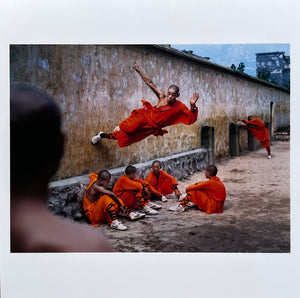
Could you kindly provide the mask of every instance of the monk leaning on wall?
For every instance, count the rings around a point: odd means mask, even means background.
[[[120,198],[121,198],[126,206],[131,210],[138,208],[142,208],[143,212],[150,215],[155,215],[159,213],[155,209],[159,209],[163,207],[150,201],[151,194],[158,195],[154,188],[153,188],[146,182],[140,179],[136,178],[137,170],[134,166],[127,166],[125,170],[125,175],[124,175],[118,179],[113,188],[113,192]]]
[[[187,195],[182,199],[179,205],[172,206],[169,210],[172,211],[179,211],[177,212],[185,211],[186,207],[189,207],[195,205],[201,210],[209,214],[212,213],[222,213],[224,204],[226,197],[226,192],[224,184],[221,181],[216,175],[217,173],[217,167],[214,165],[208,165],[205,170],[205,176],[209,181],[201,181],[195,184],[188,186],[186,190]]]
[[[61,116],[58,107],[50,97],[39,90],[28,86],[15,86],[11,88],[10,109],[11,185],[11,252],[97,252],[112,251],[112,247],[101,232],[86,225],[79,224],[52,214],[48,209],[48,182],[58,169],[60,160],[63,154],[64,137],[61,131]]]
[[[90,183],[85,192],[83,202],[83,209],[87,218],[90,222],[92,226],[98,226],[102,223],[106,222],[110,224],[111,228],[119,230],[127,230],[127,227],[118,220],[117,215],[125,216],[130,218],[132,220],[143,218],[145,215],[144,213],[132,212],[124,205],[123,201],[119,198],[112,192],[106,189],[107,186],[111,178],[111,174],[107,170],[103,170],[99,172],[94,172],[89,175],[90,179]]]
[[[162,128],[175,124],[182,123],[188,125],[192,124],[197,120],[198,110],[196,106],[196,103],[199,97],[199,93],[193,93],[193,97],[190,100],[191,109],[189,109],[181,102],[176,99],[179,97],[179,88],[175,85],[171,85],[168,89],[166,94],[155,86],[151,79],[141,71],[137,65],[132,66],[141,77],[145,83],[149,86],[158,98],[158,102],[156,106],[152,106],[150,102],[143,100],[142,101],[144,107],[132,111],[131,115],[117,126],[112,133],[99,132],[91,141],[93,145],[99,142],[102,138],[113,139],[117,140],[119,146],[122,147],[128,146],[134,143],[142,140],[150,135],[161,136],[168,132],[168,131]]]
[[[246,129],[251,132],[253,136],[261,142],[262,147],[266,148],[268,156],[266,157],[271,160],[270,140],[269,132],[267,127],[265,123],[261,120],[250,115],[248,117],[248,121],[242,120],[244,119],[239,119],[239,121],[243,122],[239,125],[244,129]]]
[[[174,197],[178,200],[180,199],[181,193],[178,188],[178,183],[176,179],[172,176],[166,172],[162,170],[161,169],[162,166],[160,161],[156,160],[152,163],[152,170],[148,175],[145,180],[147,182],[157,191],[159,192],[159,194],[155,196],[154,194],[151,198],[152,199],[160,199],[163,201],[167,201],[168,198],[172,198],[174,193]]]

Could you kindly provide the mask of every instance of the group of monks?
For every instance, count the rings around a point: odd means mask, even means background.
[[[50,213],[47,207],[48,191],[48,183],[57,170],[64,150],[64,136],[61,130],[61,114],[59,108],[51,97],[32,86],[12,85],[11,90],[10,115],[11,181],[11,252],[46,252],[113,251],[112,246],[102,233],[91,228],[56,216]],[[181,212],[192,206],[196,206],[207,213],[222,213],[226,194],[225,187],[217,176],[217,169],[215,165],[208,165],[205,170],[207,181],[199,182],[186,188],[186,194],[182,196],[175,178],[163,170],[160,161],[153,161],[152,170],[144,181],[137,177],[137,169],[131,165],[126,168],[124,174],[114,185],[112,191],[107,189],[111,174],[106,170],[90,173],[90,183],[86,190],[83,200],[83,208],[86,216],[92,226],[97,226],[107,221],[113,229],[124,230],[128,228],[118,220],[118,216],[124,216],[134,220],[142,218],[148,215],[156,215],[162,206],[152,202],[159,199],[164,202],[173,196],[178,202],[169,210]],[[99,132],[91,140],[93,146],[104,138],[117,140],[119,147],[128,146],[145,138],[150,135],[160,136],[166,133],[165,127],[179,123],[190,125],[196,121],[198,113],[197,102],[199,94],[195,92],[190,99],[190,109],[177,99],[180,95],[178,86],[172,84],[168,89],[166,94],[155,86],[151,79],[140,70],[138,66],[134,64],[133,68],[158,97],[157,105],[153,106],[147,101],[142,101],[144,107],[132,111],[131,115],[122,122],[110,133]],[[270,158],[270,144],[267,139],[266,128],[256,119],[250,119],[242,122],[262,143],[268,150],[268,158]]]
[[[107,222],[113,228],[119,230],[127,230],[127,227],[118,220],[118,216],[124,216],[134,220],[142,218],[146,215],[156,215],[162,206],[154,203],[153,200],[160,200],[165,202],[169,199],[176,199],[180,202],[168,210],[173,211],[185,211],[186,208],[196,206],[207,213],[221,213],[223,209],[226,193],[225,186],[216,175],[217,171],[216,165],[208,165],[205,170],[205,175],[208,181],[203,182],[199,182],[186,188],[187,194],[181,199],[181,193],[179,189],[177,180],[171,175],[161,169],[161,161],[155,160],[152,164],[152,170],[144,180],[137,178],[137,169],[133,166],[126,167],[124,175],[114,184],[112,193],[105,188],[110,181],[111,177],[110,173],[106,169],[99,172],[94,172],[90,174],[90,183],[87,188],[84,196],[83,205],[83,209],[92,226],[98,226],[102,223]]]

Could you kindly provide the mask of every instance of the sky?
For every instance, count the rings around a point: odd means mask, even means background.
[[[209,61],[219,64],[223,66],[230,67],[233,63],[237,68],[240,62],[243,62],[245,65],[245,70],[244,72],[252,76],[256,76],[256,53],[277,52],[284,52],[285,55],[290,56],[290,45],[287,43],[274,44],[276,43],[268,44],[248,44],[171,44],[171,48],[172,47],[179,50],[192,50],[194,54],[203,57],[208,57],[211,59]]]

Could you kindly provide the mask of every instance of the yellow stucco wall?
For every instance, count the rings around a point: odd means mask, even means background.
[[[285,91],[217,67],[178,55],[153,46],[113,45],[12,45],[11,50],[11,82],[33,84],[53,96],[61,108],[63,116],[63,130],[66,136],[65,153],[56,178],[64,178],[78,175],[105,168],[111,168],[145,161],[155,158],[199,148],[201,144],[201,125],[215,126],[215,153],[217,158],[229,154],[229,124],[236,121],[240,118],[252,114],[268,122],[270,118],[270,102],[274,101],[273,128],[289,124],[289,93]],[[118,148],[116,141],[104,140],[95,146],[90,145],[91,137],[100,130],[111,131],[135,109],[141,107],[141,99],[148,99],[154,106],[157,101],[156,97],[132,68],[136,62],[159,88],[166,91],[169,85],[175,84],[180,87],[180,100],[189,106],[189,100],[193,92],[200,92],[200,98],[198,102],[199,114],[197,122],[190,126],[180,124],[167,128],[169,133],[160,137],[151,136],[140,142],[125,148]]]

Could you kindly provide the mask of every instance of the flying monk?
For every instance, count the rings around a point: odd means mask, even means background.
[[[251,132],[253,136],[261,142],[262,147],[266,148],[268,156],[266,157],[271,160],[270,140],[269,132],[267,127],[263,121],[257,118],[255,118],[251,115],[248,116],[248,121],[242,120],[244,119],[239,119],[240,122],[241,120],[243,124],[239,125],[244,129],[246,129]]]
[[[90,179],[90,183],[87,188],[84,195],[83,204],[83,209],[87,218],[90,222],[92,226],[99,226],[101,223],[106,222],[110,224],[111,228],[123,231],[123,230],[127,230],[127,227],[118,220],[117,215],[125,216],[133,220],[139,219],[144,217],[146,215],[144,213],[132,212],[124,205],[123,201],[119,198],[112,192],[106,189],[107,186],[111,178],[111,174],[107,170],[103,170],[99,172],[94,172],[89,175]]]
[[[216,175],[218,170],[215,165],[208,165],[205,170],[205,176],[209,181],[201,181],[193,185],[187,186],[186,191],[187,195],[181,201],[179,205],[172,206],[169,210],[174,211],[181,212],[186,210],[186,207],[189,207],[195,205],[201,210],[206,212],[207,214],[216,213],[222,213],[224,204],[226,197],[226,190],[224,185],[221,181]]]
[[[160,199],[165,202],[166,201],[173,196],[173,192],[178,201],[180,199],[181,193],[178,188],[178,183],[176,179],[165,171],[161,170],[162,166],[160,161],[159,160],[155,160],[152,164],[152,170],[148,175],[145,180],[147,182],[157,191],[159,192],[158,198],[157,196],[156,199]],[[153,195],[150,199],[155,199]]]
[[[137,171],[136,167],[130,165],[126,167],[125,171],[125,175],[124,175],[118,179],[113,188],[113,192],[120,198],[121,198],[124,203],[131,211],[141,206],[143,213],[150,215],[155,215],[159,213],[155,209],[159,209],[163,207],[150,201],[151,193],[158,194],[152,187],[148,185],[148,183],[136,177]]]
[[[175,124],[182,123],[188,125],[192,124],[197,120],[198,110],[196,103],[199,97],[199,93],[194,93],[190,100],[191,109],[181,102],[176,99],[180,96],[179,87],[175,85],[171,85],[168,89],[166,95],[164,92],[157,88],[149,77],[141,71],[138,65],[134,65],[133,67],[140,76],[144,82],[148,85],[158,98],[157,106],[152,106],[150,102],[142,99],[143,108],[133,110],[130,116],[128,117],[117,126],[112,133],[100,132],[92,138],[91,143],[94,145],[104,138],[117,140],[119,147],[125,147],[144,139],[150,135],[161,136],[168,132],[168,131],[162,128]]]

